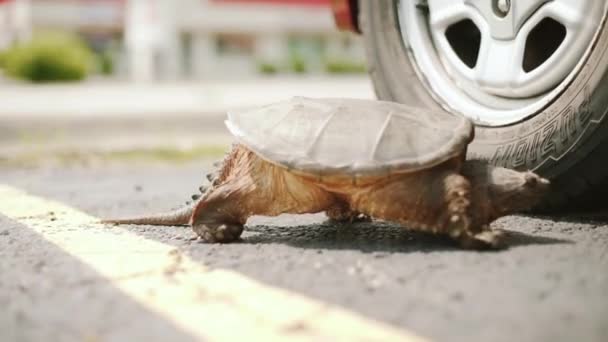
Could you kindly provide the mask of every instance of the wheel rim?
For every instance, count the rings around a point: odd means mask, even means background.
[[[397,6],[403,39],[418,74],[437,101],[447,109],[469,117],[479,125],[490,126],[499,126],[512,124],[528,118],[544,108],[564,89],[580,69],[593,45],[605,16],[608,0],[440,0],[401,0]]]

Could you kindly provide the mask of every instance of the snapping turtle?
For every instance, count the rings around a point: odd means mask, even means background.
[[[229,112],[226,125],[237,140],[215,173],[209,175],[210,187],[201,189],[202,194],[193,196],[194,202],[180,209],[168,213],[130,219],[104,220],[108,224],[190,225],[201,238],[209,242],[228,242],[238,239],[248,218],[253,215],[274,216],[284,213],[308,213],[325,212],[330,219],[341,221],[375,218],[398,223],[410,229],[446,234],[467,248],[500,247],[502,241],[500,232],[489,228],[489,223],[502,216],[526,209],[539,201],[549,187],[549,181],[531,172],[521,172],[491,165],[481,161],[466,161],[466,150],[474,135],[474,127],[470,120],[438,111],[431,111],[386,101],[329,98],[321,99],[297,97],[290,100],[271,104],[254,109]]]

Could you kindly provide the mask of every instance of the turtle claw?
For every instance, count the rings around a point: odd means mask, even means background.
[[[372,218],[368,215],[365,214],[352,212],[342,216],[332,216],[328,217],[327,222],[335,224],[348,224],[359,223],[372,222]]]
[[[506,247],[505,241],[506,235],[503,231],[497,230],[490,230],[488,229],[472,235],[465,235],[461,237],[460,242],[462,247],[470,249],[478,249],[482,250],[489,249],[502,249]]]
[[[197,223],[192,226],[194,231],[200,238],[206,242],[211,243],[228,243],[233,241],[238,240],[243,231],[243,224],[221,223]]]
[[[361,214],[356,215],[351,218],[351,222],[355,223],[372,222],[372,220],[371,216],[365,214],[359,213]]]

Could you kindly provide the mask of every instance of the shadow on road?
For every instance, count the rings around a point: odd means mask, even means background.
[[[463,251],[453,240],[445,236],[407,230],[397,225],[378,222],[372,223],[362,223],[344,224],[326,223],[287,227],[281,227],[265,225],[252,226],[245,228],[254,235],[243,238],[239,243],[254,244],[281,243],[300,248],[325,249],[358,250],[365,252],[400,252],[404,253],[426,251]],[[506,235],[507,248],[525,245],[559,244],[574,243],[569,240],[529,234],[511,230],[505,230]]]

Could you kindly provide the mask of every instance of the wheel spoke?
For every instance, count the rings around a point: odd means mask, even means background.
[[[430,24],[434,31],[441,33],[451,24],[468,17],[468,9],[463,0],[428,0],[428,4],[430,12]]]
[[[512,29],[515,36],[521,27],[530,17],[534,12],[544,4],[552,0],[527,0],[521,1],[512,1],[512,8],[510,12]]]
[[[504,90],[513,87],[522,74],[521,67],[525,42],[518,40],[503,40],[495,39],[489,35],[482,38],[478,62],[475,71],[475,81],[479,86],[490,89],[500,89]]]
[[[590,20],[586,20],[591,16],[593,16],[595,11],[601,11],[601,6],[601,2],[592,0],[554,0],[546,5],[546,11],[543,11],[545,15],[548,15],[566,27],[569,31],[576,31],[587,22],[593,22]]]

